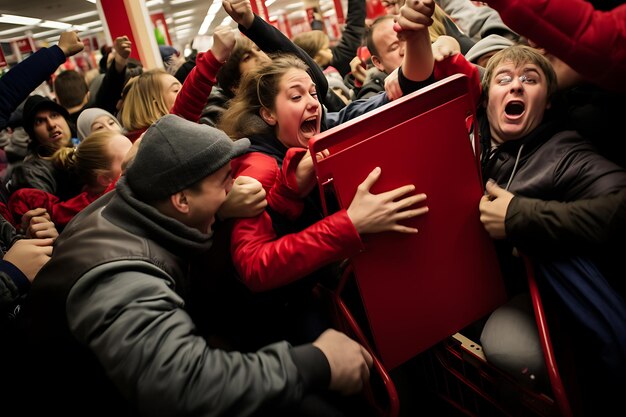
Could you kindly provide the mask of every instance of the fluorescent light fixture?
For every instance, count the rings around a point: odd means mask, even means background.
[[[94,3],[95,5],[96,1],[97,0],[85,0],[91,3]]]
[[[38,24],[38,26],[46,28],[58,29],[62,29],[62,30],[70,28],[72,25],[65,23],[46,20]]]
[[[265,3],[266,7],[268,7],[272,5],[276,0],[267,0]]]
[[[289,10],[294,9],[302,8],[304,5],[304,3],[302,2],[297,2],[299,3],[295,3],[287,5],[285,8]]]
[[[172,17],[176,18],[193,14],[195,11],[195,9],[189,9],[177,12],[176,12],[172,14]]]
[[[0,17],[0,23],[14,24],[19,25],[35,25],[41,21],[41,19],[32,18],[21,16],[6,14],[2,14]]]
[[[101,25],[102,22],[100,21],[93,21],[91,22],[85,23],[79,26],[86,28],[90,28]],[[85,30],[87,29],[83,29],[81,30]]]
[[[170,3],[170,5],[174,5],[181,4],[193,1],[194,0],[171,0]]]
[[[176,30],[180,30],[179,31],[184,29],[188,29],[192,27],[192,25],[191,23],[187,23],[185,24],[176,26]]]
[[[178,24],[188,22],[194,20],[195,17],[193,16],[188,16],[186,17],[178,18],[175,20],[176,24]]]
[[[157,6],[155,5],[163,4],[163,1],[161,0],[150,0],[145,2],[145,6],[148,7]]]
[[[42,37],[51,35],[56,33],[57,35],[57,39],[58,41],[59,31],[55,29],[53,30],[51,30],[37,33],[32,35],[33,38],[37,39]]]
[[[70,22],[74,20],[77,20],[89,17],[98,15],[97,9],[93,11],[87,12],[74,15],[59,19],[59,21],[64,22]]]
[[[23,33],[27,30],[32,29],[35,27],[33,26],[25,26],[27,27],[22,26],[17,28],[0,31],[0,36],[2,36],[17,33]]]

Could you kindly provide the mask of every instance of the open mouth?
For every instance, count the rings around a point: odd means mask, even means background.
[[[56,132],[50,135],[50,139],[53,141],[55,141],[59,140],[62,136],[62,132]]]
[[[317,117],[311,117],[303,122],[301,125],[301,129],[303,133],[313,134],[317,133]]]
[[[524,111],[525,110],[525,106],[523,102],[519,101],[511,101],[506,105],[505,109],[505,113],[509,116],[517,116],[521,115]]]

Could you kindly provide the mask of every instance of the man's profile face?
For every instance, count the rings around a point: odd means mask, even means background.
[[[233,183],[231,172],[230,162],[217,171],[203,179],[196,188],[184,190],[189,208],[187,226],[194,228],[205,234],[212,234],[212,226],[215,221],[215,216],[219,209],[226,199],[227,193],[231,190]]]
[[[393,29],[395,19],[387,18],[377,24],[373,29],[372,40],[377,50],[377,55],[372,57],[373,64],[380,70],[389,74],[399,67],[402,63],[405,50],[405,41],[398,39],[397,34]]]

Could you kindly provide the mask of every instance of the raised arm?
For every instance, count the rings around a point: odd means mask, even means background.
[[[15,66],[6,74],[0,78],[0,129],[5,128],[11,114],[28,96],[31,92],[50,77],[67,58],[83,50],[84,46],[75,32],[65,32],[60,35],[58,45],[41,49]]]
[[[365,32],[366,2],[363,0],[348,0],[348,8],[345,26],[339,41],[336,46],[332,48],[333,57],[331,61],[331,65],[338,70],[343,78],[351,71],[350,64],[351,60],[356,56],[357,49],[361,46],[362,40]]]
[[[196,59],[196,65],[191,71],[187,77],[177,97],[174,105],[170,112],[191,121],[196,122],[200,119],[201,114],[213,87],[217,83],[216,78],[217,73],[223,64],[229,57],[235,44],[235,36],[232,29],[223,25],[215,29],[213,36],[213,45],[211,49],[205,53],[198,53]]]
[[[312,78],[316,85],[319,99],[323,102],[328,90],[328,83],[325,76],[317,63],[305,52],[291,41],[281,32],[273,26],[254,14],[251,9],[250,0],[223,0],[222,5],[227,12],[239,26],[240,31],[253,41],[260,49],[267,53],[273,53],[277,52],[292,53],[296,55],[306,63],[311,73]]]
[[[504,22],[516,32],[530,39],[549,52],[562,60],[586,78],[610,91],[626,92],[626,47],[626,23],[626,4],[620,5],[609,11],[595,10],[593,4],[583,0],[490,0],[487,4],[499,12]]]

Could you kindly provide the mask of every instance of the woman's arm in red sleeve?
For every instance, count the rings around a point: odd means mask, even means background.
[[[214,56],[211,50],[204,53],[198,53],[196,60],[196,65],[185,80],[181,89],[176,98],[175,104],[169,113],[178,115],[190,121],[197,122],[200,118],[203,109],[211,92],[213,86],[217,83],[216,79],[216,75],[222,64]]]
[[[361,240],[346,211],[342,210],[317,222],[300,232],[277,238],[272,225],[272,221],[267,211],[255,218],[236,219],[231,238],[231,252],[234,264],[243,283],[253,291],[264,291],[283,286],[295,281],[332,262],[341,260],[354,255],[363,249]]]

